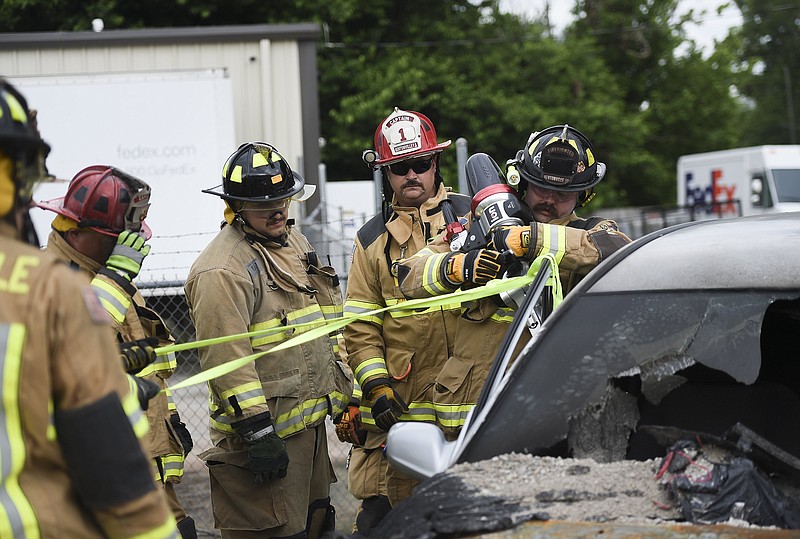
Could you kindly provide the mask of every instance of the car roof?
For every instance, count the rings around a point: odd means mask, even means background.
[[[568,417],[600,399],[609,378],[637,368],[645,361],[678,369],[687,357],[715,368],[721,368],[745,384],[758,374],[759,362],[730,362],[729,349],[738,347],[739,355],[758,358],[758,329],[766,307],[779,299],[796,299],[800,291],[800,213],[786,213],[681,224],[650,234],[622,248],[602,263],[574,288],[524,349],[496,392],[482,398],[476,409],[476,416],[457,458],[459,462],[478,460],[511,451],[535,452],[552,446],[567,435]],[[526,416],[526,428],[509,430],[509,417]],[[724,343],[714,340],[721,335],[728,337]],[[742,331],[743,320],[750,331]]]
[[[790,212],[726,219],[699,221],[674,226],[650,234],[625,247],[587,277],[580,288],[586,293],[596,293],[659,290],[748,289],[774,289],[797,288],[800,282],[800,212]]]

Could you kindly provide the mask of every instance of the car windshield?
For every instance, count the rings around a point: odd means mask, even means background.
[[[725,291],[659,292],[586,295],[555,312],[535,341],[516,361],[493,405],[473,438],[460,456],[459,461],[476,461],[506,452],[522,452],[538,454],[558,454],[558,445],[566,443],[571,422],[589,410],[593,412],[605,401],[608,388],[613,382],[635,386],[633,393],[641,400],[656,401],[683,383],[680,374],[696,365],[716,373],[733,383],[752,384],[760,377],[764,350],[762,324],[765,314],[773,303],[790,305],[791,317],[797,316],[799,300],[781,292],[729,290]],[[788,354],[791,347],[785,341],[788,332],[783,331],[778,338],[771,338],[772,355]],[[637,416],[617,419],[635,425]],[[516,418],[526,418],[523,429]],[[794,318],[794,332],[800,325]],[[623,448],[628,444],[626,438],[621,443]]]
[[[773,169],[772,173],[777,192],[777,197],[779,202],[800,202],[800,169]]]

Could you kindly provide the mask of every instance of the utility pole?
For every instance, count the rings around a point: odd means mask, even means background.
[[[790,71],[786,65],[783,65],[784,83],[785,83],[787,107],[788,124],[789,134],[789,140],[791,144],[797,144],[797,139],[792,88]]]
[[[468,156],[468,143],[466,139],[460,136],[456,141],[456,152],[458,176],[458,193],[469,195],[468,183],[466,175],[466,163]]]

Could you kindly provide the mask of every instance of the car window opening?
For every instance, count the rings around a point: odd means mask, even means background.
[[[729,365],[713,368],[687,355],[674,355],[624,372],[610,379],[601,400],[570,418],[566,452],[575,458],[593,458],[600,463],[624,459],[644,460],[663,457],[665,453],[664,436],[654,436],[646,427],[669,428],[674,435],[701,433],[724,439],[739,424],[789,455],[787,459],[800,478],[800,363],[796,338],[800,333],[800,299],[772,301],[763,315],[759,337],[760,357],[753,357],[748,366],[737,365],[731,357]],[[742,370],[750,370],[755,365],[757,376],[751,384],[737,381]],[[708,351],[708,347],[695,339],[687,348]],[[699,328],[695,335],[704,333]]]

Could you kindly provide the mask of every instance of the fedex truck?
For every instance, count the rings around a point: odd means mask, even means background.
[[[680,156],[677,165],[678,206],[694,208],[696,220],[706,217],[724,217],[775,212],[800,211],[800,145],[767,145]]]

